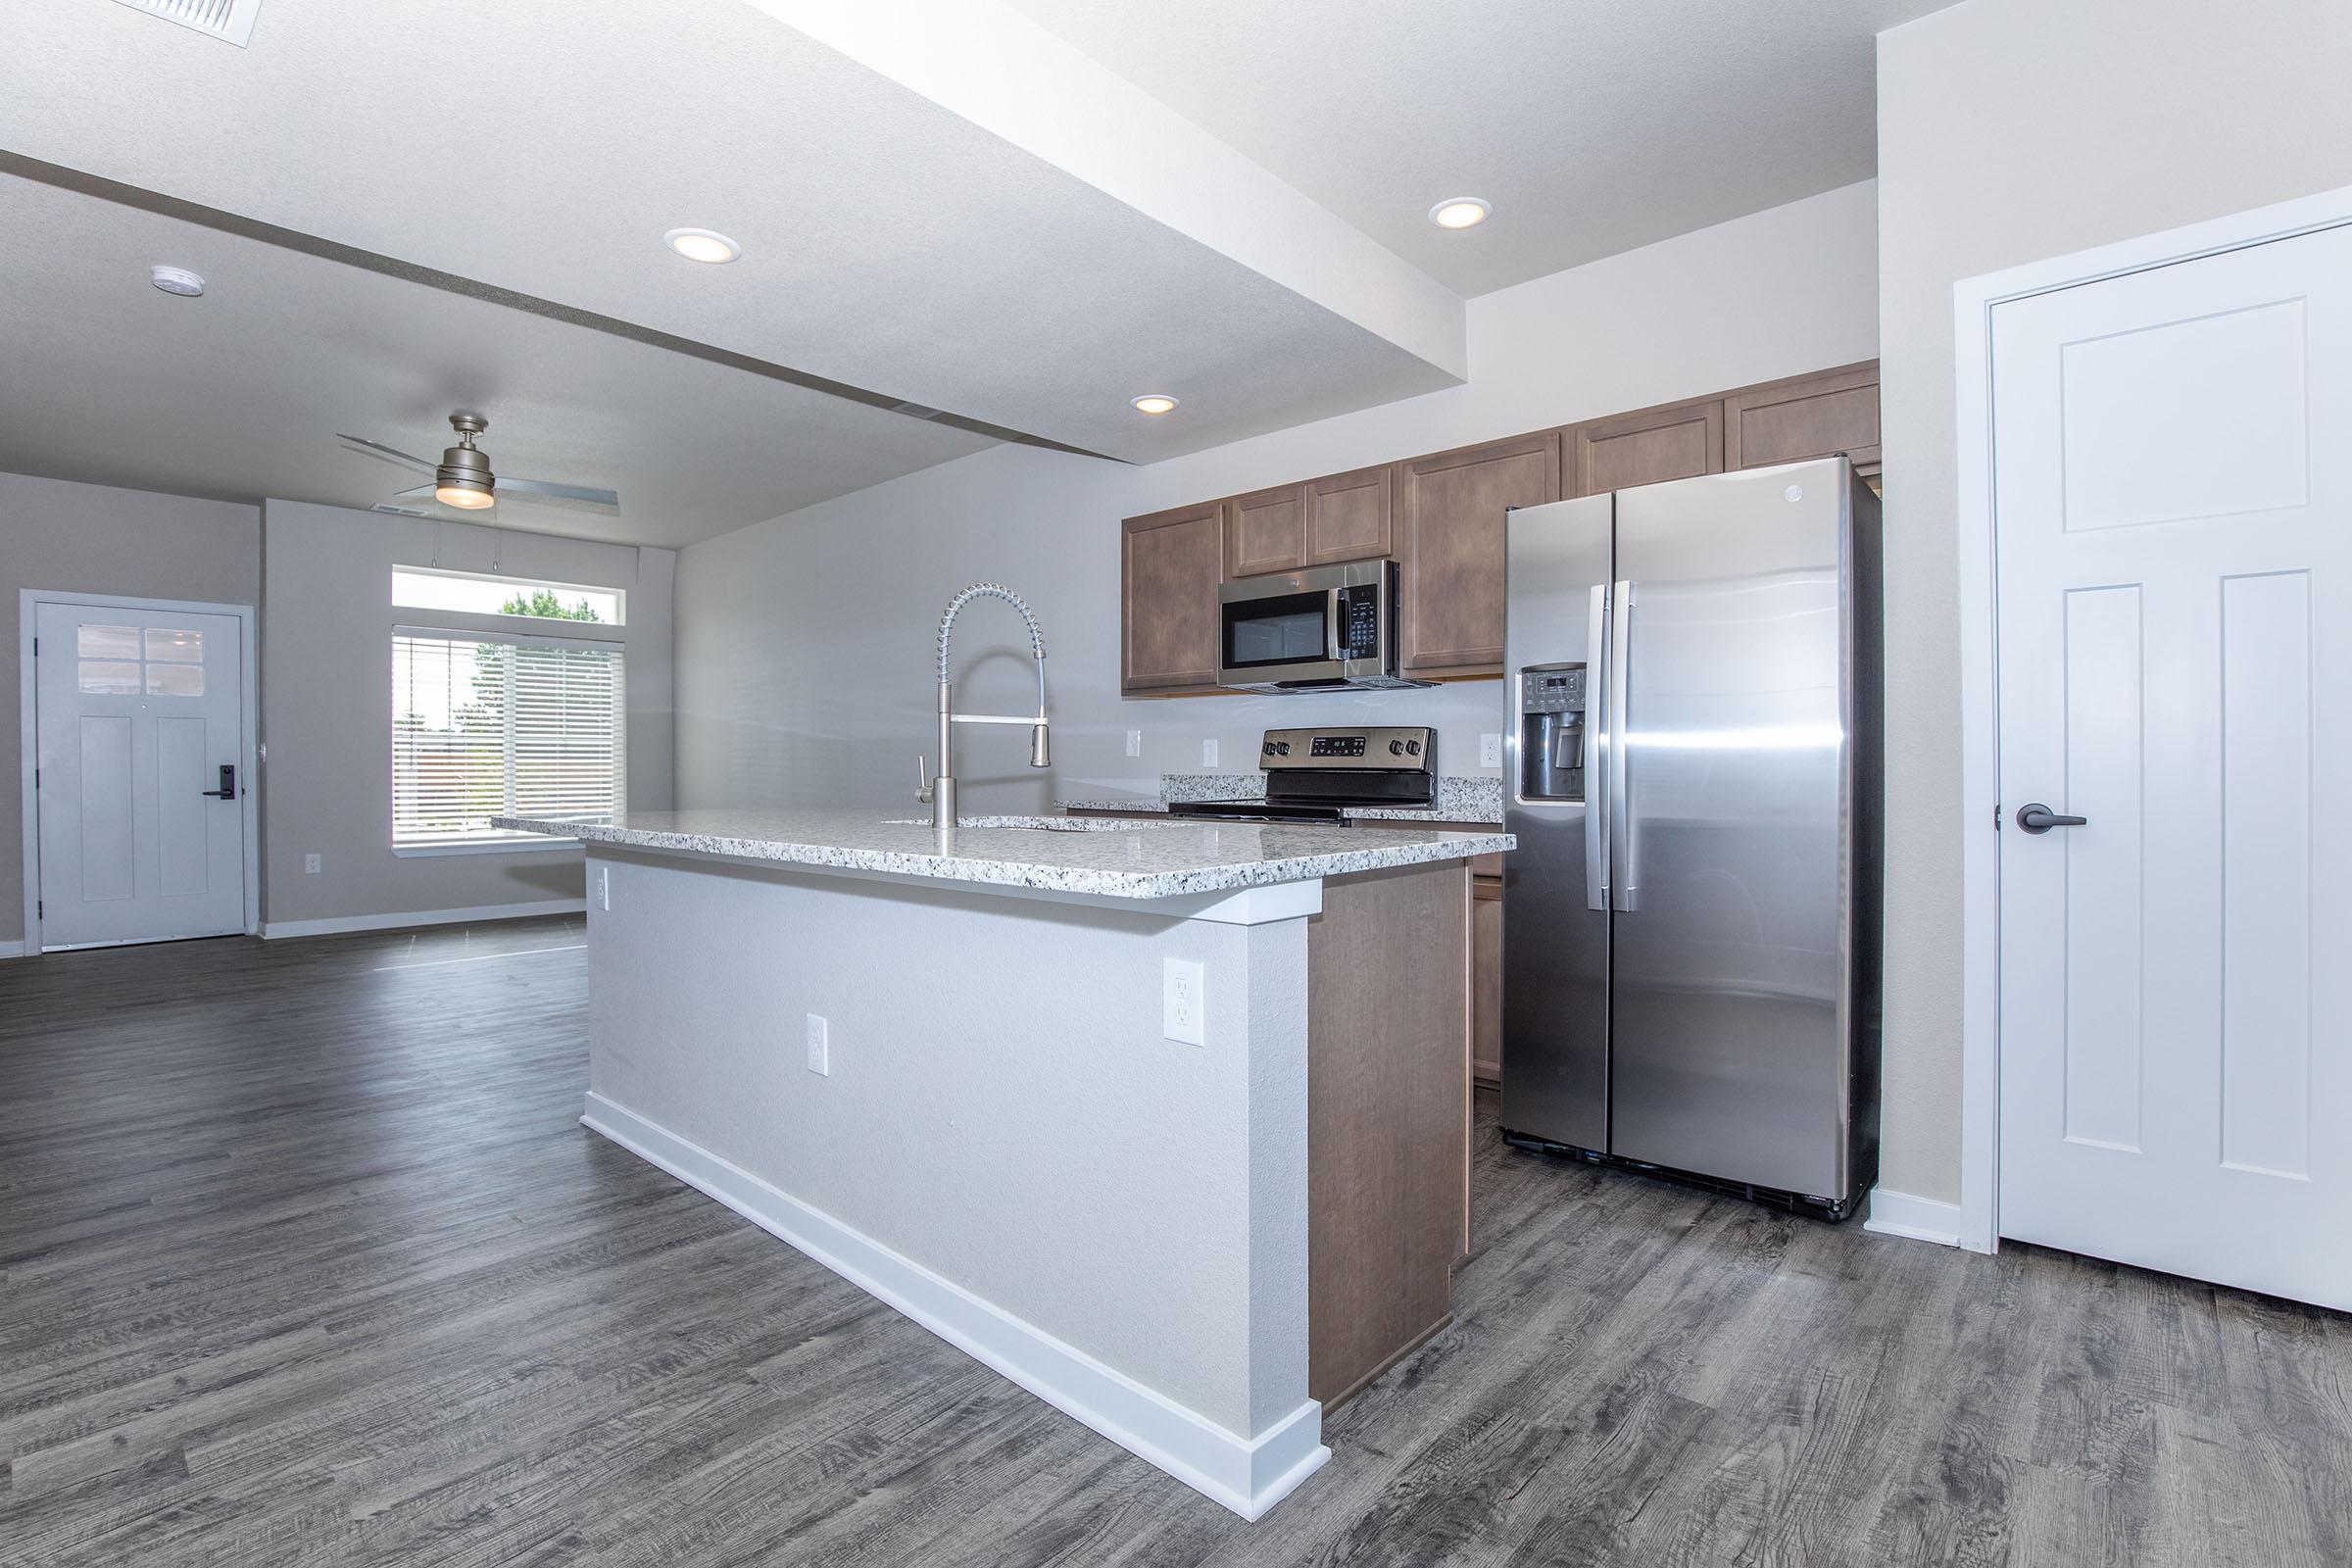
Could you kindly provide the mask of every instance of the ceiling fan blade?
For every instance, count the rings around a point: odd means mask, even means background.
[[[618,514],[618,497],[615,491],[540,480],[514,478],[502,474],[496,478],[496,493],[567,504],[609,514]]]
[[[435,463],[398,450],[368,439],[339,432],[336,439],[402,461],[424,470],[433,470],[438,466]]]
[[[430,498],[435,494],[436,483],[428,482],[397,493],[392,500],[406,500],[416,498]]]

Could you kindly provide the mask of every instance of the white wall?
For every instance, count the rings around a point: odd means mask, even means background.
[[[672,551],[611,545],[291,502],[270,501],[263,519],[263,808],[265,906],[269,925],[580,899],[583,856],[576,848],[401,858],[390,850],[389,638],[394,624],[428,624],[464,630],[513,626],[510,618],[392,609],[390,571],[401,564],[486,571],[626,590],[625,624],[610,633],[625,643],[629,802],[644,808],[669,805],[673,773],[670,647]],[[320,854],[322,872],[305,874],[304,856]]]
[[[1959,279],[2352,183],[2352,8],[2334,0],[1973,0],[1881,35],[1879,57],[1881,309],[1887,600],[1887,849],[1884,1184],[1908,1194],[1956,1202],[1960,1169],[1961,809],[1952,285]]]
[[[1501,728],[1502,684],[1482,680],[1423,691],[1305,699],[1226,697],[1123,702],[1118,695],[1118,518],[1161,508],[1870,358],[1877,352],[1874,187],[1866,182],[1486,296],[1469,304],[1471,377],[1466,385],[1137,468],[1017,446],[999,447],[686,549],[678,566],[679,803],[689,806],[789,802],[855,805],[914,814],[914,756],[930,751],[936,618],[950,595],[973,580],[1001,580],[1032,602],[1048,642],[1056,767],[1049,776],[1025,769],[1025,736],[985,731],[957,736],[964,805],[984,809],[1036,808],[1055,796],[1152,792],[1161,771],[1199,771],[1202,739],[1218,739],[1226,768],[1248,767],[1268,724],[1352,719],[1439,725],[1444,771],[1478,772],[1477,734]],[[976,602],[957,623],[959,701],[1015,712],[1035,682],[1015,616],[1002,604]],[[1123,730],[1144,730],[1143,756],[1123,757]]]
[[[260,595],[259,508],[248,506],[0,472],[0,621],[13,664],[18,646],[20,592],[24,588],[244,605],[258,605]],[[0,948],[22,941],[23,852],[16,811],[11,811],[0,843]],[[0,730],[0,778],[14,800],[21,763],[20,727],[13,716]]]

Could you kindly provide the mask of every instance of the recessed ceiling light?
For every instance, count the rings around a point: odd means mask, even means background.
[[[1456,197],[1444,200],[1433,206],[1428,215],[1431,221],[1441,227],[1448,229],[1466,229],[1481,223],[1491,215],[1491,205],[1486,200],[1474,197]]]
[[[151,279],[156,289],[180,297],[201,297],[205,289],[204,279],[194,271],[167,266],[158,265],[151,268]]]
[[[1140,412],[1152,416],[1163,415],[1173,410],[1177,405],[1178,399],[1162,394],[1147,394],[1131,399],[1132,406]]]
[[[682,227],[667,231],[662,238],[680,256],[699,263],[717,265],[732,262],[740,255],[740,247],[727,236],[703,228]]]

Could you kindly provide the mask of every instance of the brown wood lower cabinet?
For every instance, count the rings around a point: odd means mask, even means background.
[[[1324,883],[1322,912],[1308,921],[1308,1141],[1309,1394],[1329,1410],[1450,1321],[1450,1271],[1462,1252],[1467,1172],[1468,1077],[1464,1067],[1466,867],[1458,860],[1330,879]]]
[[[1473,999],[1472,1072],[1477,1083],[1499,1084],[1502,976],[1502,878],[1498,876],[1474,878],[1472,920],[1472,995]]]

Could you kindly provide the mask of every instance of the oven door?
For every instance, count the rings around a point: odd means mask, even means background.
[[[1371,682],[1394,676],[1394,562],[1376,561],[1243,579],[1220,586],[1219,683],[1247,690],[1317,689]]]

